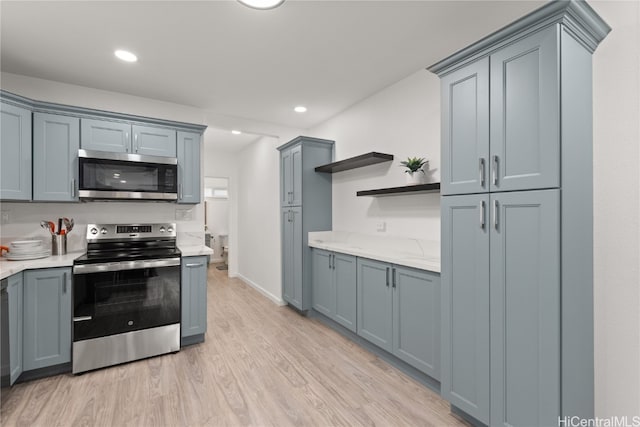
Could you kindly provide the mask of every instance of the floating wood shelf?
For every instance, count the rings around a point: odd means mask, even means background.
[[[380,163],[391,161],[394,159],[394,155],[375,152],[372,152],[357,156],[340,161],[316,167],[315,172],[334,173]]]
[[[431,183],[429,184],[412,185],[406,186],[396,187],[359,191],[357,192],[357,196],[384,196],[397,195],[411,193],[421,193],[440,192],[440,183]]]

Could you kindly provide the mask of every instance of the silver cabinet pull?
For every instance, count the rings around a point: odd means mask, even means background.
[[[395,288],[396,288],[396,267],[392,268],[392,287]]]
[[[480,183],[481,187],[484,187],[485,185],[485,160],[484,158],[480,158],[479,161],[479,169]]]
[[[498,177],[498,171],[499,159],[497,155],[494,155],[493,158],[492,177],[492,179],[493,185],[497,185]]]
[[[485,202],[483,199],[480,203],[480,225],[481,229],[484,229],[485,227]]]
[[[183,197],[182,190],[182,184],[178,184],[178,197],[181,201]]]
[[[71,181],[71,197],[74,198],[76,197],[76,182],[75,178],[72,178]]]
[[[388,266],[386,269],[386,286],[389,287],[389,272],[390,268]]]
[[[202,263],[189,263],[185,265],[187,266],[185,267],[201,267],[205,265]]]
[[[333,254],[333,260],[332,265],[333,263],[333,268],[335,271],[336,266],[335,261],[335,254]]]
[[[134,136],[134,143],[135,151],[137,154],[138,150],[138,135],[137,132]]]
[[[493,217],[494,227],[497,231],[498,227],[498,202],[499,201],[495,200],[493,202]]]
[[[129,133],[127,132],[125,132],[125,152],[129,153],[129,148],[130,142]]]
[[[329,269],[331,269],[332,268],[331,263],[331,259],[332,255],[330,253],[328,257],[329,265]]]
[[[63,293],[66,294],[67,292],[67,275],[66,271],[63,275]]]
[[[92,320],[92,316],[77,316],[79,317],[74,317],[73,320],[75,322],[87,321]]]

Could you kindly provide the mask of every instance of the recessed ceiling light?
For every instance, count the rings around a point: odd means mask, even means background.
[[[239,130],[232,130],[231,133],[235,135],[239,135],[243,133]]]
[[[137,57],[136,55],[128,51],[124,50],[117,50],[114,52],[116,57],[126,62],[136,62],[138,58]]]
[[[282,4],[285,0],[237,0],[244,5],[255,9],[259,9],[263,10],[276,8]]]
[[[295,112],[300,113],[305,113],[307,110],[308,109],[304,106],[296,106],[294,109]]]

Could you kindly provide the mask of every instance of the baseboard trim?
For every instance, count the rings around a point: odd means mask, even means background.
[[[286,302],[280,298],[274,295],[256,283],[239,273],[229,277],[236,277],[259,292],[266,297],[279,306],[283,306],[286,305]]]

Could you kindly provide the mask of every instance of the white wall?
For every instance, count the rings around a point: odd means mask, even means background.
[[[276,149],[279,144],[278,138],[263,137],[240,152],[238,156],[242,158],[242,169],[238,174],[239,187],[237,212],[238,218],[238,275],[246,282],[250,284],[277,303],[281,303],[281,266],[279,206],[279,153]]]
[[[399,162],[410,156],[426,157],[429,161],[428,182],[440,182],[440,94],[439,78],[425,70],[421,70],[353,106],[320,125],[308,130],[310,136],[336,140],[335,159],[340,160],[373,151],[394,154],[394,162],[376,165],[333,174],[333,230],[350,231],[408,237],[420,236],[424,239],[440,241],[440,212],[439,193],[406,195],[389,197],[356,197],[356,191],[405,185],[404,168],[399,166]],[[386,223],[386,233],[376,232],[376,224],[382,221]]]
[[[640,415],[640,173],[640,2],[595,1],[590,3],[613,29],[594,54],[594,251],[595,347],[596,415],[600,417]]]

